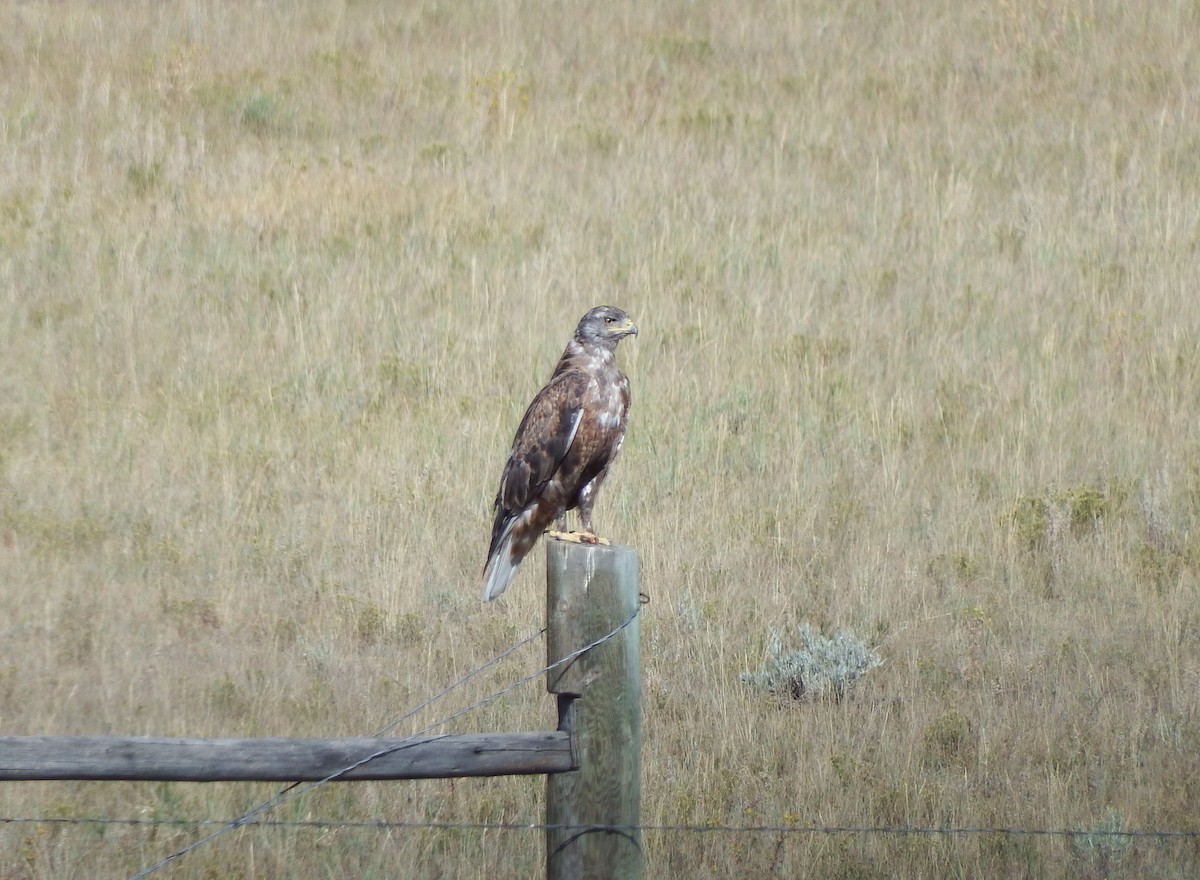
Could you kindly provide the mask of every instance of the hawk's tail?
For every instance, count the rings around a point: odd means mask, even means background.
[[[493,547],[486,564],[483,574],[483,600],[488,601],[494,600],[507,589],[517,568],[523,557],[513,553],[513,529],[517,522],[515,517],[503,525],[502,530],[493,542]]]

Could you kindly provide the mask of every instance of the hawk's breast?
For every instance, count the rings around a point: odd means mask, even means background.
[[[596,419],[602,429],[612,429],[618,427],[622,424],[625,413],[625,406],[619,395],[610,394],[606,405],[597,412]]]

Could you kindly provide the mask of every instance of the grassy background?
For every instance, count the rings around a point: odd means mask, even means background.
[[[620,353],[634,386],[634,425],[596,515],[600,531],[639,548],[650,604],[643,619],[645,822],[1200,829],[1200,308],[1200,47],[1197,3],[732,3],[151,4],[65,2],[0,8],[0,729],[7,734],[121,733],[200,736],[368,734],[541,624],[540,551],[497,606],[477,602],[492,494],[514,425],[584,309],[608,301],[630,310],[642,333]],[[1195,876],[1200,858],[1195,842],[1006,837],[690,836],[647,834],[648,877]],[[542,857],[538,833],[284,831],[235,832],[170,868],[179,877],[537,876]],[[277,818],[538,821],[543,783],[536,779],[330,787],[278,810]],[[784,705],[746,690],[737,677],[765,661],[770,631],[804,622],[865,637],[887,660],[839,704]],[[3,878],[126,876],[197,836],[192,830],[0,825]],[[3,785],[0,815],[229,816],[276,790],[273,786],[64,784]],[[536,685],[463,721],[460,730],[547,727],[553,708]],[[466,689],[461,705],[541,662],[537,647],[495,678]]]

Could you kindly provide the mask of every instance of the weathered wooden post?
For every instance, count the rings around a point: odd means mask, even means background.
[[[640,823],[641,678],[640,669],[638,558],[631,547],[583,545],[547,539],[547,660],[550,665],[586,647],[629,621],[614,637],[548,672],[547,690],[557,695],[560,731],[569,731],[578,751],[578,770],[547,775],[547,880],[590,880],[594,878],[638,880],[644,875],[640,832],[632,828]],[[558,826],[611,826],[606,828],[554,828]]]

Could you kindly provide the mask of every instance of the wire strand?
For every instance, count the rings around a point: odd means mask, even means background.
[[[411,710],[386,724],[375,733],[374,737],[380,737],[392,730],[400,724],[416,715],[440,700],[485,670],[496,664],[519,649],[539,638],[547,632],[544,627],[531,635],[511,646],[490,660],[470,671],[459,679]]]
[[[538,822],[464,822],[409,820],[310,820],[237,819],[231,820],[205,819],[118,818],[87,817],[0,817],[0,824],[97,825],[140,827],[198,827],[215,825],[280,829],[373,830],[584,831],[803,835],[875,834],[879,835],[956,836],[991,835],[1056,837],[1098,837],[1137,839],[1200,839],[1200,830],[1131,829],[1127,830],[1063,828],[1042,829],[1013,827],[955,826],[933,827],[904,826],[734,825],[643,824],[627,825],[595,824],[554,824]]]
[[[224,824],[216,830],[134,874],[131,880],[140,880],[228,832],[250,824],[255,817],[277,806],[333,781],[378,758],[412,747],[415,743],[395,745],[382,749],[351,764],[322,779],[302,786],[296,783],[283,789],[271,798],[257,805],[237,818]],[[587,645],[493,693],[463,709],[428,725],[411,736],[417,737],[443,726],[491,702],[523,685],[584,654],[614,637],[631,624],[640,612],[643,603],[640,598],[630,616],[610,632]],[[442,692],[444,693],[458,686],[464,679]],[[410,718],[420,707],[404,716]],[[488,666],[497,661],[495,657],[484,666]],[[506,650],[502,656],[511,652],[515,647]]]

